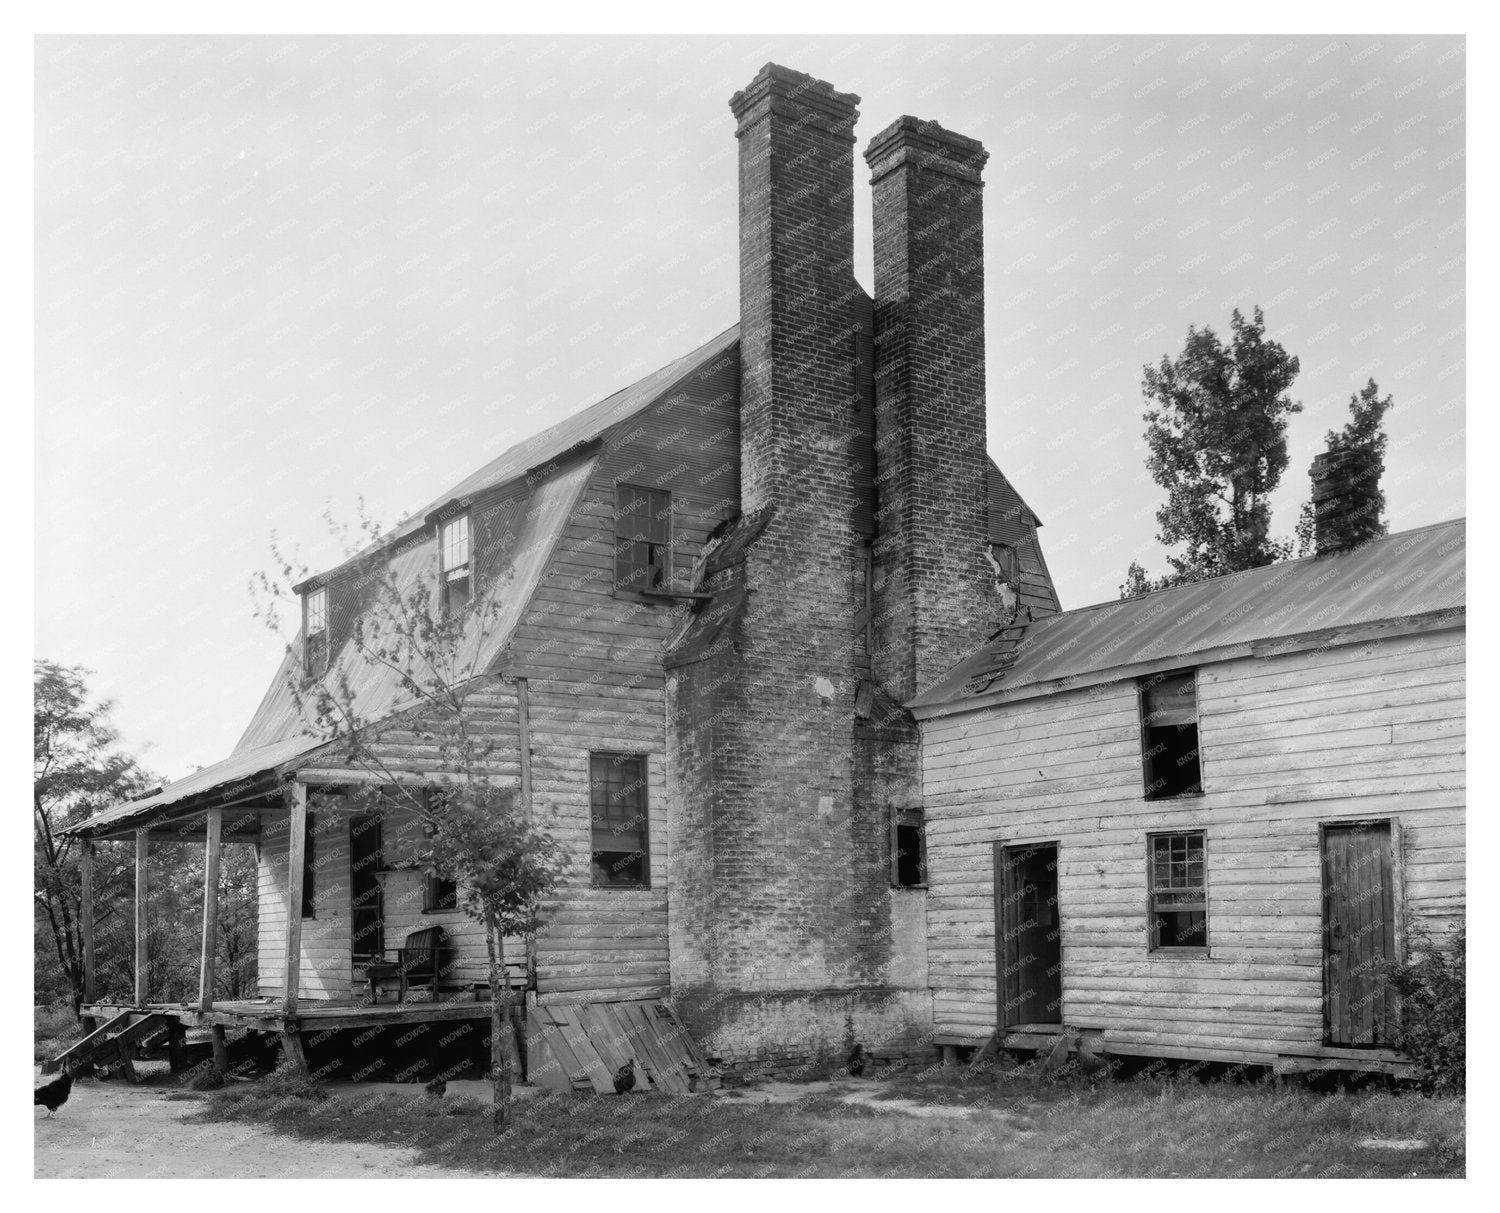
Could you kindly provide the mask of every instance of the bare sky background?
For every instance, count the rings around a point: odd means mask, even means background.
[[[1040,535],[1065,609],[1113,598],[1131,559],[1162,571],[1153,512],[1163,495],[1145,472],[1140,368],[1180,349],[1190,323],[1228,333],[1230,310],[1264,307],[1269,334],[1301,359],[1289,468],[1276,501],[1275,530],[1288,535],[1307,490],[1306,468],[1369,376],[1395,397],[1385,483],[1393,531],[1464,513],[1465,47],[1459,37],[1202,37],[480,39],[438,38],[41,38],[36,59],[36,654],[92,668],[129,745],[169,779],[227,755],[273,675],[283,643],[252,617],[248,579],[270,565],[272,533],[313,567],[334,563],[343,549],[320,515],[352,521],[361,495],[374,518],[394,523],[509,445],[682,354],[737,320],[736,148],[727,99],[769,59],[812,73],[862,97],[857,149],[901,113],[932,119],[985,142],[990,451],[1045,523]],[[856,275],[871,287],[869,176],[856,159]]]

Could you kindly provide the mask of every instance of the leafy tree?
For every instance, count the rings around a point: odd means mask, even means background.
[[[1226,347],[1212,329],[1190,327],[1183,353],[1175,360],[1164,356],[1158,367],[1144,367],[1143,393],[1150,405],[1145,413],[1149,472],[1169,496],[1156,513],[1163,546],[1184,545],[1181,554],[1168,554],[1171,571],[1152,581],[1138,564],[1128,572],[1121,597],[1256,567],[1287,557],[1291,545],[1270,538],[1270,498],[1287,466],[1286,418],[1303,407],[1286,393],[1300,370],[1298,359],[1265,337],[1264,315],[1258,306],[1248,322],[1237,309],[1231,317],[1231,340]]]
[[[1329,430],[1325,439],[1325,453],[1340,460],[1339,478],[1353,500],[1351,510],[1344,517],[1329,521],[1334,531],[1332,539],[1337,546],[1351,546],[1387,534],[1387,523],[1383,517],[1386,501],[1380,482],[1383,472],[1387,437],[1383,428],[1383,418],[1394,404],[1392,396],[1381,397],[1376,383],[1372,377],[1358,394],[1352,394],[1349,403],[1350,419],[1340,431]],[[1317,529],[1314,502],[1310,499],[1303,504],[1296,530],[1297,554],[1303,556],[1316,552]]]
[[[363,587],[362,608],[350,623],[349,646],[366,672],[383,667],[415,705],[390,721],[371,720],[362,713],[350,667],[335,659],[325,677],[306,684],[297,669],[288,675],[288,688],[303,718],[319,736],[339,742],[345,762],[380,778],[355,794],[364,810],[383,812],[399,807],[417,815],[426,840],[416,862],[427,872],[457,884],[460,909],[485,927],[491,1000],[491,1076],[494,1083],[493,1129],[503,1133],[510,1124],[512,991],[504,949],[506,936],[530,936],[544,919],[546,899],[566,867],[566,855],[544,825],[535,820],[508,777],[497,774],[505,765],[493,735],[475,726],[474,694],[489,684],[477,662],[484,637],[496,624],[501,604],[479,584],[463,606],[443,610],[428,577],[404,586],[376,525],[361,520],[364,555],[356,561],[354,580]],[[437,789],[416,786],[390,767],[380,742],[383,732],[394,727],[432,751]],[[275,628],[278,601],[291,606],[291,588],[307,575],[276,551],[280,576],[259,578],[260,616]]]
[[[85,681],[90,671],[41,659],[34,661],[34,844],[35,912],[53,949],[58,974],[77,1014],[84,998],[83,950],[80,927],[81,881],[78,840],[62,834],[62,830],[111,805],[142,795],[159,782],[131,756],[117,749],[118,734],[109,721],[110,703],[92,702]],[[111,862],[95,864],[96,901],[106,922],[119,898],[111,892],[125,884],[118,856]]]

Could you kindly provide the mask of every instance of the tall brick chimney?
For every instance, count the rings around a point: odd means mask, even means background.
[[[1358,447],[1326,451],[1315,458],[1310,468],[1316,549],[1320,556],[1354,547],[1386,533],[1380,516],[1384,508],[1384,495],[1378,482],[1384,465],[1380,457]]]
[[[883,580],[877,581],[875,675],[891,694],[903,701],[945,672],[1000,624],[1001,608],[988,549],[986,454],[982,169],[989,156],[980,142],[906,115],[874,137],[864,155],[872,171],[874,222],[878,538],[876,556]]]
[[[668,661],[670,803],[669,942],[672,993],[706,1052],[735,1065],[836,1054],[849,1031],[868,1043],[916,1039],[931,1015],[924,969],[897,956],[889,873],[890,797],[869,793],[883,764],[915,775],[915,746],[895,757],[856,736],[860,687],[870,696],[861,627],[868,519],[868,413],[861,413],[858,339],[868,321],[868,301],[852,275],[855,97],[802,73],[767,64],[731,101],[739,144],[741,515],[706,559],[703,588],[716,597],[692,624],[714,638]]]

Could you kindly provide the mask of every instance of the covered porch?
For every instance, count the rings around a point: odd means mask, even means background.
[[[357,815],[354,799],[344,794],[353,785],[398,782],[423,787],[451,783],[429,773],[402,773],[378,779],[357,770],[295,766],[303,751],[271,764],[262,750],[248,756],[254,769],[221,769],[237,765],[233,759],[157,794],[96,816],[78,827],[82,859],[81,930],[85,992],[83,1015],[91,1036],[52,1064],[81,1059],[89,1047],[129,1059],[128,1042],[153,1032],[178,1044],[188,1029],[209,1029],[216,1071],[226,1072],[226,1029],[277,1034],[288,1063],[307,1072],[303,1033],[487,1017],[487,982],[448,980],[435,948],[426,975],[426,1001],[406,1000],[407,989],[405,953],[394,963],[381,963],[412,937],[386,937],[379,882],[364,906],[349,895],[364,863],[366,885],[382,870],[377,827],[374,857],[349,844]],[[149,1001],[148,858],[163,844],[204,847],[201,949],[196,996],[174,1002]],[[262,875],[259,899],[261,998],[220,1001],[215,996],[219,871],[225,844],[255,845]],[[130,842],[135,854],[133,997],[100,999],[95,962],[93,866],[97,844]],[[325,826],[343,841],[347,855],[331,848],[321,869],[309,864],[311,802]],[[316,920],[303,899],[315,879],[341,896],[340,912]],[[508,967],[518,992],[526,987],[528,969],[523,948]],[[322,934],[313,942],[334,960],[308,958],[304,928]],[[336,983],[322,981],[316,964],[336,965],[344,976]],[[424,940],[444,942],[436,928],[428,927]],[[450,912],[447,919],[460,927],[464,916]]]

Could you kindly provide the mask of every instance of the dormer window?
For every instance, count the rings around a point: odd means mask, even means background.
[[[638,592],[669,589],[670,581],[672,499],[669,491],[618,483],[615,522],[615,589]]]
[[[470,601],[472,590],[472,560],[469,515],[466,513],[440,524],[440,600],[443,614],[450,617],[462,611]]]
[[[304,599],[304,672],[309,678],[321,676],[327,669],[329,654],[328,625],[328,603],[326,586],[305,592]]]

